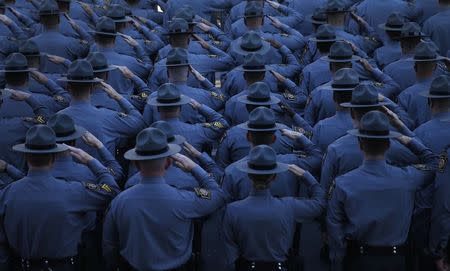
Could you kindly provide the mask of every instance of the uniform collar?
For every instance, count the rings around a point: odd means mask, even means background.
[[[165,184],[166,182],[164,178],[165,177],[141,177],[140,183],[143,184]]]
[[[92,106],[90,102],[91,101],[85,101],[75,100],[71,100],[70,105],[71,106],[79,107],[83,107]]]
[[[5,88],[13,89],[16,90],[23,91],[29,93],[30,93],[29,88],[28,90],[28,86],[16,87],[12,87],[11,85],[7,84],[6,84]]]
[[[336,116],[341,119],[342,119],[346,118],[344,119],[350,118],[351,120],[351,116],[349,111],[347,110],[339,111],[341,110],[337,111],[336,112]]]
[[[108,52],[115,52],[115,49],[113,48],[102,47],[97,44],[94,45],[96,46],[98,51],[103,53]]]
[[[438,119],[446,119],[450,117],[450,112],[443,112],[439,113],[435,114],[434,113],[433,118]]]
[[[180,122],[179,118],[178,118],[174,117],[176,118],[171,118],[163,120],[169,123],[178,122]]]
[[[250,196],[257,197],[270,197],[271,195],[271,193],[269,189],[260,190],[256,190],[256,189],[252,187],[251,191],[250,192]]]
[[[52,178],[51,171],[47,170],[42,170],[30,169],[28,172],[27,177],[34,178],[48,178],[46,177]]]
[[[387,165],[386,160],[364,160],[362,164],[363,167],[368,168],[376,168],[385,167]]]
[[[55,163],[63,164],[64,162],[64,164],[68,163],[72,163],[73,161],[72,157],[69,155],[64,155],[66,156],[61,156],[56,159],[55,158]]]

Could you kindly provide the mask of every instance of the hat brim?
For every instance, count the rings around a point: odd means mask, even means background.
[[[168,32],[161,34],[164,36],[179,35],[185,35],[196,34],[198,33],[191,31],[187,31],[189,32]]]
[[[179,145],[175,144],[168,144],[168,150],[165,152],[160,154],[154,155],[140,155],[137,153],[135,148],[132,149],[128,151],[124,154],[124,158],[128,160],[134,161],[153,160],[171,156],[181,151],[181,147]]]
[[[29,54],[25,53],[21,53],[26,57],[40,57],[44,55],[40,53]]]
[[[384,22],[383,24],[379,24],[378,27],[383,30],[387,31],[396,32],[402,32],[402,28],[395,28],[387,26],[386,25]]]
[[[149,99],[147,103],[152,106],[161,107],[179,106],[187,104],[190,102],[190,98],[189,97],[184,95],[180,95],[180,100],[174,103],[164,103],[158,102],[156,97]]]
[[[57,136],[56,139],[57,143],[61,143],[63,142],[75,140],[80,138],[84,135],[87,130],[85,128],[75,125],[75,132],[72,134],[68,136],[60,137]]]
[[[351,12],[351,9],[346,9],[342,10],[324,10],[324,13],[327,14],[343,13],[346,13]]]
[[[114,19],[110,17],[107,17],[111,19],[116,23],[127,22],[133,21],[132,20],[132,19],[126,16],[125,18],[121,19]]]
[[[56,147],[51,149],[46,149],[42,150],[32,149],[27,148],[25,144],[20,144],[13,146],[12,149],[17,152],[33,154],[48,154],[64,152],[70,149],[68,147],[61,144],[56,144]]]
[[[251,53],[255,53],[259,54],[264,55],[268,52],[269,52],[271,45],[267,42],[263,40],[262,42],[262,46],[260,49],[253,51],[247,51],[241,48],[242,38],[241,36],[236,42],[232,44],[232,50],[237,53],[243,55],[247,55]]]
[[[342,63],[346,62],[357,61],[361,59],[361,57],[355,55],[351,55],[353,56],[349,59],[337,59],[329,58],[329,56],[324,56],[320,58],[328,62],[337,63]]]
[[[270,95],[270,97],[268,101],[262,102],[257,102],[246,99],[248,98],[248,95],[242,95],[237,98],[237,101],[244,104],[255,105],[262,105],[260,106],[269,105],[279,104],[280,100],[272,95]]]
[[[407,58],[406,61],[411,62],[432,62],[439,61],[445,59],[445,57],[439,56],[436,57],[432,59],[415,59],[414,57],[410,58]]]
[[[274,127],[268,128],[252,128],[248,126],[248,121],[243,123],[242,123],[236,126],[238,127],[245,130],[249,131],[253,131],[258,132],[258,131],[262,132],[275,131],[280,130],[286,127],[278,123],[276,123]]]
[[[315,37],[311,38],[310,37],[309,41],[319,43],[330,43],[338,41],[339,39],[336,38],[332,39],[318,39]]]
[[[186,138],[180,135],[174,135],[174,140],[170,142],[170,144],[174,144],[179,145],[184,144],[182,143],[186,142]]]
[[[423,97],[437,99],[448,99],[450,98],[450,94],[448,95],[435,95],[428,93],[430,92],[426,90],[424,91],[419,92],[419,95]]]
[[[249,72],[266,72],[267,70],[266,68],[262,69],[254,69],[244,68],[243,66],[239,66],[234,69],[238,71]]]
[[[246,173],[258,175],[266,175],[282,173],[287,171],[288,169],[288,165],[286,164],[277,162],[276,164],[277,164],[275,168],[266,170],[259,170],[253,169],[248,166],[248,159],[243,160],[236,163],[236,168],[241,171]]]
[[[91,30],[89,31],[88,32],[88,33],[100,35],[111,36],[119,36],[119,34],[117,33],[111,33],[107,32],[95,31]]]
[[[70,79],[66,77],[62,77],[57,79],[57,81],[63,82],[74,83],[98,83],[103,82],[103,80],[99,78],[97,78],[86,80],[80,80]]]
[[[0,72],[7,73],[19,73],[28,72],[35,71],[38,69],[34,68],[27,68],[29,69],[17,70],[8,70],[4,69],[0,70]]]
[[[117,67],[115,66],[110,65],[106,68],[102,69],[96,69],[98,70],[94,69],[94,71],[93,69],[94,73],[100,73],[107,72],[117,69]]]
[[[387,102],[379,102],[376,104],[364,104],[366,105],[352,104],[351,102],[347,102],[345,103],[341,103],[340,106],[347,108],[362,108],[375,107],[379,107],[384,106],[390,104]]]
[[[397,138],[401,136],[401,134],[397,132],[391,131],[390,130],[388,135],[370,135],[359,133],[361,132],[357,129],[353,129],[346,132],[348,133],[348,134],[362,138],[379,139],[384,139]]]
[[[322,87],[322,89],[327,90],[339,92],[349,92],[353,91],[356,87],[356,86],[352,88],[337,88],[333,87],[330,85]]]

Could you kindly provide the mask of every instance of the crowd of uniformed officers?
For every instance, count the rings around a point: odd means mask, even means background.
[[[450,0],[12,0],[0,0],[0,271],[298,271],[450,271],[450,52]]]

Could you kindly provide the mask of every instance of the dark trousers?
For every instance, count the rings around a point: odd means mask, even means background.
[[[362,255],[360,256],[350,256],[346,258],[344,271],[408,271],[406,265],[406,256],[380,256]]]
[[[118,271],[139,271],[131,266],[124,258],[121,258],[121,262],[120,260]],[[164,270],[167,271],[194,271],[193,266],[190,261],[187,263],[179,267],[172,269]]]
[[[236,263],[235,271],[288,271],[287,263],[269,262],[256,262],[248,261],[244,259],[239,259]]]
[[[71,271],[78,271],[78,265],[75,259],[73,262],[71,259],[57,260],[33,260],[29,261],[20,259],[16,259],[18,260],[14,264],[14,271]]]

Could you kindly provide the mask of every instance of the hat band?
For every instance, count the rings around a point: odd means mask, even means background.
[[[341,60],[351,60],[352,56],[353,55],[348,56],[350,55],[341,56],[337,55],[331,55],[330,53],[329,57],[330,59]]]
[[[127,18],[125,16],[121,16],[117,17],[110,16],[108,17],[114,20],[121,20]]]
[[[359,129],[359,131],[361,134],[368,135],[381,136],[385,136],[389,135],[390,131],[388,130],[380,130],[382,131],[378,130],[379,131],[371,130]]]
[[[361,101],[353,101],[352,99],[351,104],[356,105],[367,105],[367,107],[371,107],[379,105],[378,104],[378,100],[374,101],[376,100],[369,101],[365,100]]]
[[[260,124],[248,123],[248,127],[250,128],[257,129],[266,129],[275,128],[276,126],[276,124],[275,123],[265,124]]]
[[[243,44],[242,43],[240,47],[244,50],[247,51],[251,51],[251,52],[260,50],[262,48],[262,44],[258,45],[260,46],[254,47],[247,47]]]
[[[75,80],[84,81],[93,80],[94,78],[93,74],[92,76],[68,76],[68,79],[71,80]]]
[[[175,141],[175,137],[176,136],[172,135],[169,137],[168,135],[167,140],[169,143]]]
[[[332,84],[332,88],[340,89],[340,88],[344,89],[349,88],[357,88],[355,87],[359,84]]]
[[[186,61],[175,60],[173,61],[168,61],[167,60],[166,65],[179,65],[184,64],[188,65],[187,59]]]
[[[255,64],[255,66],[247,65],[243,65],[244,70],[245,69],[252,70],[258,70],[265,69],[265,65],[260,65],[256,66]]]
[[[93,67],[94,72],[97,70],[102,70],[107,69],[110,67],[107,65],[103,65],[101,66],[97,66]]]
[[[18,67],[14,66],[5,66],[5,70],[15,71],[20,70],[27,70],[28,68],[28,66],[22,66]]]
[[[164,148],[157,150],[142,150],[136,149],[135,152],[139,155],[145,156],[148,155],[158,155],[168,151],[170,147],[166,146]]]
[[[262,13],[253,13],[251,14],[244,14],[244,17],[248,18],[249,17],[261,17],[265,15]]]
[[[388,27],[392,28],[401,29],[403,28],[403,24],[392,24],[386,23],[385,26]]]
[[[116,33],[116,30],[114,29],[98,29],[97,32],[101,32],[105,33],[114,34]],[[101,33],[97,33],[100,34],[101,36]]]
[[[448,91],[431,90],[430,90],[429,94],[431,95],[440,96],[449,96],[450,94],[450,92]]]
[[[247,98],[247,100],[254,102],[266,102],[270,101],[270,96],[268,97],[253,97],[248,95]]]
[[[414,59],[417,60],[429,60],[433,61],[436,60],[437,56],[438,55],[434,55],[432,56],[414,56]]]
[[[169,32],[169,34],[187,34],[189,31],[189,29],[170,29]]]
[[[73,129],[69,131],[63,131],[59,132],[55,131],[56,136],[59,137],[64,137],[69,136],[75,133],[76,131],[77,130]]]
[[[28,149],[35,150],[47,150],[52,149],[57,147],[57,145],[56,144],[40,145],[25,143],[25,147]]]
[[[168,99],[164,98],[157,98],[156,100],[160,103],[168,104],[175,103],[179,102],[181,99],[181,97],[177,97],[175,98]]]
[[[256,170],[271,170],[276,168],[277,166],[277,164],[275,163],[271,165],[258,165],[251,162],[247,162],[249,168]]]

